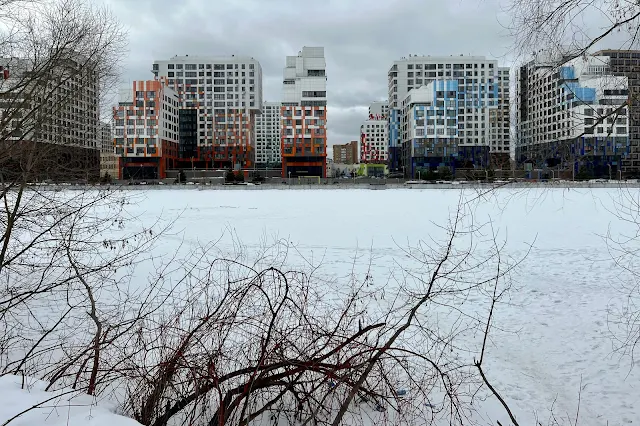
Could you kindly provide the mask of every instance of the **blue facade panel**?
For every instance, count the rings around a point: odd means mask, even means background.
[[[560,70],[560,75],[562,79],[575,79],[575,71],[574,67],[570,66],[562,66]]]
[[[596,88],[586,87],[581,86],[578,82],[569,82],[561,85],[561,87],[565,89],[566,92],[573,94],[575,99],[591,104],[595,103],[596,99]]]

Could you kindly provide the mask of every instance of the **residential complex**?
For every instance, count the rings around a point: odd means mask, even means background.
[[[179,104],[178,118],[183,121],[184,125],[179,124],[185,137],[180,140],[179,149],[180,163],[194,167],[232,168],[237,169],[254,167],[255,157],[254,140],[255,117],[262,112],[262,70],[259,62],[251,57],[201,57],[184,55],[153,62],[154,77],[166,79],[167,85],[177,93]],[[194,136],[192,127],[195,123],[197,130]]]
[[[286,56],[286,65],[283,72],[283,85],[281,115],[282,127],[281,139],[282,153],[282,172],[284,177],[326,177],[327,118],[326,65],[323,47],[304,47],[296,56]]]
[[[518,70],[517,140],[515,152],[517,162],[521,164],[528,163],[537,168],[573,169],[575,174],[584,166],[598,175],[617,175],[622,161],[629,154],[629,126],[627,101],[629,97],[627,76],[612,76],[609,56],[600,55],[575,58],[559,66],[556,58],[538,57]]]
[[[497,61],[475,56],[461,56],[439,57],[411,56],[395,62],[388,73],[389,117],[389,162],[393,170],[402,170],[406,177],[414,177],[419,169],[436,169],[444,165],[454,170],[458,168],[490,167],[492,156],[502,164],[509,155],[510,128],[509,115],[509,68],[498,68]]]
[[[255,139],[256,167],[271,167],[278,165],[282,162],[281,149],[281,112],[282,102],[263,102],[262,113],[261,115],[256,116],[255,127]]]
[[[29,96],[16,97],[19,107],[0,104],[4,140],[48,144],[60,159],[54,169],[81,169],[87,178],[108,174],[123,179],[163,179],[171,169],[253,170],[279,168],[283,177],[327,177],[327,77],[324,47],[303,47],[296,56],[286,56],[280,101],[263,103],[262,70],[258,60],[244,56],[217,57],[181,56],[155,61],[152,66],[153,80],[138,80],[121,92],[118,106],[113,108],[112,124],[99,122],[98,83],[95,75],[72,64],[79,59],[70,54],[71,68],[62,63],[49,82],[33,81]],[[516,166],[529,170],[578,171],[589,168],[595,175],[640,176],[640,84],[640,51],[604,50],[593,55],[573,59],[541,52],[531,61],[518,68],[515,89],[517,119],[511,152],[510,103],[510,69],[482,56],[408,56],[394,62],[387,74],[387,101],[373,101],[354,141],[333,147],[333,164],[362,165],[357,173],[372,176],[388,170],[412,179],[428,170],[484,170],[509,168],[514,153]],[[13,81],[29,74],[29,60],[0,59],[0,83],[8,94]],[[23,113],[25,109],[38,107],[37,117]],[[81,167],[73,166],[69,159],[83,158]],[[45,100],[35,106],[37,97]]]
[[[629,154],[622,159],[622,171],[628,176],[640,177],[640,66],[640,50],[603,50],[593,54],[596,56],[606,56],[610,58],[609,63],[610,72],[615,76],[626,76],[628,80],[629,100],[628,99],[629,112],[628,116],[629,122]]]
[[[133,81],[131,89],[125,89],[120,92],[119,106],[113,108],[115,153],[119,156],[119,179],[162,179],[166,177],[166,170],[176,168],[178,159],[179,121],[179,112],[180,102],[177,93],[168,86],[165,79],[144,81]]]
[[[354,164],[358,163],[358,141],[352,141],[348,143],[341,145],[339,144],[333,145],[333,162],[339,164]]]

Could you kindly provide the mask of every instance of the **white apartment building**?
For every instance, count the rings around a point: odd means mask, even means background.
[[[282,120],[282,142],[283,176],[315,176],[326,177],[327,119],[327,94],[326,89],[327,85],[326,66],[323,47],[304,47],[296,56],[286,56],[286,65],[283,71]]]
[[[271,165],[282,161],[281,152],[281,102],[263,102],[262,113],[261,115],[256,116],[255,127],[255,136],[256,140],[255,144],[256,160],[256,164],[263,166]]]
[[[386,163],[388,160],[389,145],[388,138],[389,137],[387,116],[388,112],[388,104],[385,102],[373,102],[369,107],[369,118],[363,122],[360,128],[360,139],[359,160],[363,163]]]
[[[255,153],[253,149],[255,116],[261,114],[262,104],[262,69],[260,64],[255,58],[238,56],[224,57],[202,57],[185,55],[174,57],[168,60],[155,61],[153,65],[154,76],[166,78],[169,86],[177,92],[181,108],[198,110],[198,123],[197,146],[180,149],[186,157],[196,157],[204,161],[211,161],[219,167],[249,167],[253,165]]]
[[[619,169],[620,163],[629,153],[629,126],[627,102],[629,98],[628,79],[624,76],[613,76],[609,66],[610,56],[590,56],[573,59],[558,67],[558,62],[539,57],[518,69],[517,104],[517,127],[516,160],[521,163],[529,162],[538,167],[569,167],[575,170],[586,164],[601,174],[608,175],[612,166]]]
[[[498,67],[497,61],[478,56],[410,56],[394,62],[388,74],[389,131],[390,161],[391,169],[401,169],[409,176],[414,176],[417,168],[435,168],[442,165],[450,167],[488,167],[491,161],[508,162],[510,148],[509,101],[509,68]],[[423,126],[429,126],[434,132],[433,138],[428,138],[428,128]],[[416,129],[422,126],[426,134],[422,137]],[[415,97],[409,97],[413,90],[418,90]]]

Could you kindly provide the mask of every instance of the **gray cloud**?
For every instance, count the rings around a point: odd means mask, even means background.
[[[252,56],[260,61],[263,69],[264,99],[277,101],[280,97],[282,69],[287,55],[294,55],[304,46],[324,46],[327,61],[329,118],[329,144],[342,143],[358,138],[360,122],[366,118],[368,103],[387,98],[387,73],[394,60],[409,54],[442,55],[472,54],[484,55],[506,61],[510,43],[500,22],[505,19],[498,4],[500,0],[388,0],[384,2],[373,2],[362,0],[327,0],[301,3],[295,0],[241,0],[227,1],[187,0],[180,2],[165,0],[103,0],[130,31],[130,53],[124,67],[124,80],[150,78],[151,62],[178,54],[228,56],[232,54]]]

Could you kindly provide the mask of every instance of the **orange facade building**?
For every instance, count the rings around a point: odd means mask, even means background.
[[[282,132],[281,130],[282,170],[283,177],[326,177],[327,120],[326,65],[323,47],[304,47],[296,56],[287,56],[283,76],[283,95],[281,111]]]
[[[116,153],[118,157],[118,179],[166,179],[166,170],[176,168],[179,155],[178,150],[178,97],[175,91],[167,87],[165,79],[160,80],[134,81],[131,89],[127,88],[121,91],[118,106],[113,108],[114,132],[114,142]]]
[[[326,125],[326,106],[311,107],[291,106],[282,106],[281,111],[283,131],[282,138],[282,163],[283,177],[326,177],[326,148],[327,144]]]

